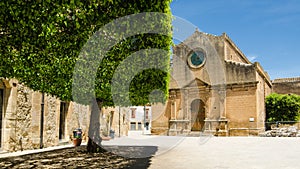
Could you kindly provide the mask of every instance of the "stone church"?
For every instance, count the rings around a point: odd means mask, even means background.
[[[172,69],[170,86],[169,91],[169,98],[166,105],[152,105],[153,118],[152,125],[152,133],[163,135],[192,135],[200,132],[222,136],[256,135],[260,132],[265,130],[265,107],[264,103],[265,97],[272,92],[272,82],[259,63],[252,63],[247,58],[232,40],[224,33],[220,36],[211,35],[196,30],[191,36],[181,43],[173,47]]]

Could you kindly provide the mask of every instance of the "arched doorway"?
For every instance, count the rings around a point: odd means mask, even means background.
[[[192,124],[191,129],[193,131],[201,131],[204,127],[205,121],[205,105],[203,101],[199,99],[196,99],[192,101],[191,106],[191,120]]]

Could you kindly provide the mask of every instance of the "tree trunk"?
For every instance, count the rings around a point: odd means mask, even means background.
[[[89,124],[88,138],[87,151],[91,153],[100,152],[105,152],[106,150],[102,148],[101,144],[102,140],[100,136],[100,114],[102,106],[102,102],[100,101],[93,100],[92,103],[91,108],[90,125]]]

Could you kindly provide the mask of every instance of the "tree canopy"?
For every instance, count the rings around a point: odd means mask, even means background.
[[[298,121],[297,117],[299,116],[300,106],[300,96],[293,94],[284,95],[280,94],[272,93],[271,95],[267,96],[266,101],[266,117],[268,122],[285,121]]]
[[[73,100],[72,95],[72,87],[74,76],[74,68],[78,62],[85,63],[85,67],[93,66],[97,71],[94,88],[96,98],[102,101],[104,106],[114,106],[112,90],[112,80],[116,71],[121,71],[120,64],[129,56],[141,51],[146,51],[152,49],[160,49],[167,51],[165,54],[152,52],[156,59],[157,63],[161,64],[161,68],[157,69],[150,67],[146,69],[139,70],[131,79],[129,90],[129,97],[132,104],[140,105],[145,104],[150,102],[163,101],[167,98],[169,59],[169,51],[172,43],[171,32],[171,23],[170,0],[155,1],[139,0],[90,0],[82,1],[72,0],[66,1],[32,0],[23,1],[19,0],[0,1],[0,53],[2,61],[0,65],[0,77],[16,78],[34,90],[51,94],[57,96],[63,100]],[[159,17],[153,22],[153,16],[145,14],[142,20],[147,22],[149,18],[148,28],[150,31],[146,31],[126,36],[126,33],[140,28],[142,24],[137,22],[133,23],[126,22],[126,20],[119,23],[123,28],[121,34],[111,34],[108,29],[100,31],[102,27],[116,20],[116,19],[144,12],[157,12],[166,14],[167,17]],[[89,65],[93,62],[83,59],[86,57],[78,57],[81,55],[93,55],[92,51],[102,52],[91,48],[92,47],[100,47],[104,43],[118,39],[116,42],[103,57],[100,65]],[[123,72],[118,74],[120,79],[126,79],[126,71],[131,71],[137,67],[128,63],[126,68]],[[155,100],[155,95],[151,98],[147,97],[155,92],[162,91],[157,94],[163,95],[163,99]],[[108,37],[97,41],[90,41],[90,39],[96,32],[99,37]],[[83,85],[78,92],[85,94],[89,92],[90,88],[87,88]],[[143,67],[143,60],[140,56],[139,60],[135,59],[136,63],[140,63]],[[124,83],[120,81],[114,85],[121,88]],[[87,42],[91,43],[90,48],[85,48]],[[154,32],[158,29],[163,30],[165,33]],[[146,56],[150,54],[146,52],[141,56]],[[120,93],[115,92],[120,96],[127,97]],[[85,77],[81,77],[79,72],[80,78],[89,81]],[[125,99],[120,97],[114,100]],[[119,100],[118,105],[123,103]]]

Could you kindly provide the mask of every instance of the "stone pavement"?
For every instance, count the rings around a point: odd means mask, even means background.
[[[213,137],[205,142],[199,141],[199,138],[186,138],[177,146],[172,149],[172,150],[160,155],[154,157],[151,162],[150,169],[164,168],[181,169],[185,168],[208,169],[300,169],[300,163],[299,159],[300,155],[300,138],[286,138],[278,137],[274,138],[258,137]]]
[[[185,138],[186,137],[166,136],[149,136],[139,135],[141,136],[115,138],[114,140],[102,142],[103,145],[107,150],[112,152],[118,155],[128,158],[146,158],[159,155],[167,152],[171,150],[182,142]]]
[[[23,155],[16,153],[16,157],[0,154],[0,168],[148,168],[153,169],[166,168],[183,169],[187,168],[192,169],[267,169],[300,169],[300,164],[299,160],[300,156],[300,138],[295,137],[291,138],[275,137],[276,138],[260,137],[214,137],[210,136],[194,137],[149,136],[139,136],[137,137],[126,137],[116,138],[110,141],[103,141],[103,145],[109,152],[100,154],[94,153],[90,154],[86,153],[86,146],[81,146],[75,148],[71,146],[55,148],[55,150],[44,152],[39,152],[40,150],[34,150],[30,153],[36,152],[35,154]]]
[[[141,136],[134,138],[126,137],[119,139],[120,138],[104,143],[107,148],[110,145],[120,145],[125,147],[130,146],[148,146],[153,148],[145,149],[135,149],[135,151],[128,149],[119,149],[112,146],[111,151],[119,155],[126,157],[142,158],[152,156],[151,160],[150,169],[168,168],[181,169],[189,168],[190,169],[271,169],[300,169],[300,138],[292,137],[285,138],[283,137],[268,138],[264,137],[214,137],[210,136],[192,137],[151,136]]]

